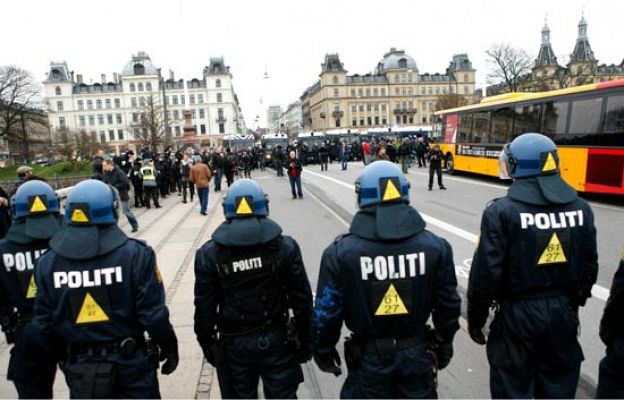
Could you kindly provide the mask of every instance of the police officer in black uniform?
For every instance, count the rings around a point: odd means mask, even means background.
[[[209,241],[197,251],[195,261],[195,332],[208,362],[217,367],[222,398],[257,398],[259,377],[262,381],[265,398],[294,398],[299,384],[304,378],[299,364],[311,359],[309,335],[312,304],[312,293],[298,245],[291,237],[283,236],[281,228],[268,217],[268,201],[257,182],[247,179],[239,179],[229,188],[223,204],[226,221],[217,228]],[[289,320],[290,308],[294,316]]]
[[[13,381],[20,398],[51,398],[56,369],[57,360],[54,353],[50,352],[47,347],[38,346],[32,334],[30,322],[32,318],[34,300],[37,292],[33,274],[37,259],[48,250],[49,239],[58,231],[60,225],[59,202],[55,193],[47,183],[37,180],[26,182],[19,187],[13,201],[12,208],[15,220],[4,239],[0,241],[0,320],[8,343],[15,343],[10,359],[7,378]]]
[[[606,355],[600,363],[597,392],[596,398],[624,398],[624,323],[623,319],[624,311],[624,249],[622,249],[620,263],[613,280],[609,297],[606,304],[600,327],[600,336],[605,345],[607,346]]]
[[[596,280],[598,270],[595,228],[593,214],[587,202],[577,197],[577,192],[560,177],[557,148],[553,141],[541,134],[529,133],[520,136],[504,147],[499,160],[501,176],[515,179],[506,196],[492,201],[482,215],[480,240],[473,258],[468,287],[468,321],[470,337],[478,344],[486,344],[482,329],[488,317],[488,309],[495,304],[496,313],[489,330],[487,353],[490,366],[490,390],[493,398],[572,398],[575,394],[583,355],[577,336],[579,323],[578,310],[591,295],[591,289]]]
[[[50,250],[40,258],[35,274],[38,291],[34,309],[33,326],[42,338],[51,331],[60,336],[67,349],[67,356],[62,365],[72,398],[156,398],[160,396],[156,371],[159,361],[165,361],[161,369],[162,374],[170,374],[176,369],[178,361],[177,339],[169,320],[169,314],[165,302],[165,294],[154,251],[142,241],[129,238],[117,226],[119,207],[115,189],[96,180],[85,180],[75,186],[68,196],[65,206],[65,215],[68,222],[50,241]],[[145,330],[149,333],[150,343],[144,338]]]
[[[408,182],[399,168],[389,161],[378,161],[367,166],[356,184],[360,210],[354,217],[348,234],[338,237],[325,251],[322,257],[314,312],[312,337],[315,361],[321,370],[339,375],[341,371],[339,355],[335,347],[340,336],[343,319],[352,336],[345,342],[345,353],[348,375],[341,392],[341,398],[415,398],[436,397],[435,376],[437,370],[447,367],[453,353],[453,338],[459,327],[460,303],[451,246],[445,240],[426,230],[424,221],[418,212],[409,205]],[[425,325],[431,315],[434,328]]]

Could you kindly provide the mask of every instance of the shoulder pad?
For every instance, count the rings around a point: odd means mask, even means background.
[[[502,199],[504,197],[498,197],[500,198],[495,198],[487,202],[489,203],[486,204],[486,208],[490,207],[491,206],[497,202],[498,201]]]
[[[351,233],[344,233],[346,234],[342,234],[336,237],[333,243],[336,244],[346,237],[351,236]]]

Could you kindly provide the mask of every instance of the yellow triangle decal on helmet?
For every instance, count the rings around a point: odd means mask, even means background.
[[[45,204],[41,199],[40,196],[35,196],[35,198],[30,208],[30,212],[33,213],[40,212],[44,212],[48,210]]]
[[[387,184],[383,197],[382,201],[390,201],[398,199],[402,196],[393,182],[390,178],[387,182]]]
[[[101,307],[96,301],[90,294],[91,293],[86,293],[82,306],[79,312],[76,320],[76,324],[81,324],[110,321],[108,316]]]
[[[407,314],[409,313],[403,301],[399,295],[394,285],[390,283],[390,286],[385,294],[382,299],[375,313],[376,316],[399,315]]]
[[[240,202],[236,210],[236,214],[241,215],[249,215],[253,214],[253,211],[250,206],[245,197],[242,197]]]
[[[542,172],[548,172],[553,171],[557,169],[557,166],[553,156],[552,153],[549,153],[545,163],[542,169]]]
[[[567,259],[564,253],[563,248],[559,239],[556,233],[553,234],[547,246],[542,253],[538,261],[538,265],[542,265],[560,263],[566,263]]]
[[[26,299],[34,299],[36,296],[37,291],[37,287],[34,278],[34,274],[32,274],[29,283],[26,295]]]
[[[80,223],[89,222],[89,220],[87,216],[82,209],[75,209],[72,214],[71,218],[71,222],[78,222]]]

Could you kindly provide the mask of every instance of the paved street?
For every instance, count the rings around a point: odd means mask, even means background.
[[[145,240],[157,251],[159,265],[167,290],[167,299],[180,344],[181,363],[174,375],[160,378],[163,398],[214,398],[219,396],[215,375],[209,365],[203,363],[201,351],[196,343],[192,327],[193,305],[193,255],[197,247],[210,238],[211,232],[223,219],[220,194],[211,192],[208,217],[199,216],[198,203],[181,204],[180,197],[173,195],[163,201],[163,208],[156,210],[138,209],[137,214],[141,227],[135,237]],[[253,174],[269,195],[271,216],[283,227],[285,234],[293,236],[299,243],[313,291],[317,282],[320,258],[323,250],[338,235],[345,232],[356,207],[353,183],[364,167],[361,163],[350,163],[347,171],[340,171],[339,164],[333,163],[327,172],[320,173],[318,166],[307,166],[303,174],[304,200],[292,200],[287,178],[277,178],[272,171]],[[479,227],[481,213],[488,200],[504,195],[506,188],[495,181],[462,176],[456,177],[444,176],[447,191],[427,191],[427,171],[412,168],[408,175],[411,185],[410,195],[413,203],[424,215],[430,230],[446,238],[453,246],[460,292],[464,301],[470,263]],[[599,322],[624,238],[624,232],[614,222],[624,218],[624,208],[612,205],[592,204],[596,219],[601,270],[593,297],[581,312],[581,340],[585,354],[578,397],[592,397],[597,378],[598,363],[605,350],[598,337]],[[462,319],[462,328],[456,337],[454,357],[449,367],[440,374],[439,397],[462,398],[489,398],[487,362],[484,349],[471,342],[466,331],[466,322]],[[338,398],[342,380],[320,372],[312,362],[304,367],[305,381],[297,395],[302,398]],[[2,339],[0,343],[0,375],[6,375],[9,349]],[[0,398],[16,397],[13,386],[2,380],[0,384]],[[66,397],[67,393],[62,374],[58,374],[55,397]],[[130,228],[124,219],[122,226],[128,233]]]

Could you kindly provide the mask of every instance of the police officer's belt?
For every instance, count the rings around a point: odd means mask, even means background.
[[[105,356],[103,355],[118,353],[124,356],[133,356],[138,348],[145,346],[145,339],[141,336],[136,337],[129,337],[119,340],[102,342],[82,343],[72,343],[69,348],[70,356],[80,355],[99,356]]]
[[[419,336],[413,336],[409,337],[396,339],[397,338],[372,338],[368,339],[354,338],[354,344],[359,345],[363,353],[374,353],[382,357],[388,353],[392,353],[414,347],[422,342],[422,338]]]

